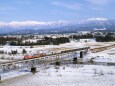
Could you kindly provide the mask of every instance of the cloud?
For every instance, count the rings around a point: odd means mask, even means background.
[[[46,23],[46,22],[42,22],[32,21],[26,21],[22,22],[15,21],[11,22],[7,22],[9,23],[4,22],[0,22],[0,26],[2,27],[7,26],[16,27],[29,26],[41,25],[45,25]],[[51,22],[47,22],[49,25],[50,23]]]
[[[115,0],[84,0],[87,6],[87,9],[94,11],[97,11],[103,13],[103,12],[107,12],[108,9],[112,7],[110,6],[115,3]]]
[[[105,5],[109,4],[112,0],[85,0],[88,2],[95,5]]]
[[[64,23],[62,24],[66,23],[65,24],[69,22],[61,20],[60,21],[56,21],[58,22],[54,21],[43,22],[33,21],[28,21],[20,22],[16,21],[10,22],[0,22],[0,27],[7,27],[8,26],[16,28],[19,27],[30,26],[34,26],[47,25],[51,25],[60,24]]]
[[[67,9],[76,10],[80,10],[81,9],[81,5],[83,4],[78,3],[74,3],[70,4],[61,2],[51,2],[52,5],[57,6],[63,7]]]

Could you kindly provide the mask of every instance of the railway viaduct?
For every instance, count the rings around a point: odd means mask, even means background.
[[[69,59],[73,59],[73,61],[77,61],[77,58],[84,58],[84,55],[87,54],[87,53],[90,48],[91,47],[82,47],[84,48],[79,48],[70,50],[62,51],[59,53],[52,54],[46,55],[42,57],[36,58],[25,60],[21,60],[9,62],[3,63],[0,64],[0,74],[15,70],[16,70],[18,71],[19,69],[30,68],[32,69],[30,70],[35,70],[31,68],[35,67],[36,67],[41,64],[46,64],[55,63],[59,65],[60,63],[58,62]],[[79,53],[79,57],[77,57],[78,51]]]

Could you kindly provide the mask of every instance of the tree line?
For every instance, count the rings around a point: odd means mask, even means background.
[[[4,50],[0,50],[0,54],[6,54],[13,55],[18,54],[18,51],[16,50],[12,50],[9,52],[5,52]],[[22,51],[22,54],[28,53],[27,52],[24,48]]]
[[[96,41],[99,42],[108,42],[115,41],[115,35],[112,33],[108,33],[105,35],[94,35],[87,33],[89,34],[81,35],[73,35],[68,38],[79,40],[77,39],[85,39],[92,38],[96,38]]]
[[[55,38],[48,37],[44,37],[44,39],[43,40],[39,40],[36,42],[31,42],[29,41],[24,43],[21,41],[20,40],[16,41],[12,41],[11,40],[10,45],[17,46],[27,46],[40,45],[50,45],[48,44],[58,45],[64,43],[70,42],[69,38],[65,37]]]

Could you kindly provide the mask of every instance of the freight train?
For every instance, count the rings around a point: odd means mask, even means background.
[[[30,59],[37,58],[45,56],[45,54],[41,53],[39,54],[29,55],[25,55],[23,59],[25,60]]]

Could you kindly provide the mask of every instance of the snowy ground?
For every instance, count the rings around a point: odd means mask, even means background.
[[[13,71],[11,72],[2,74],[2,80],[0,84],[0,86],[115,86],[115,66],[111,66],[91,65],[81,65],[70,64],[66,65],[59,66],[61,67],[59,68],[55,68],[54,66],[50,65],[48,65],[45,69],[40,67],[43,67],[39,65],[38,71],[37,73],[33,75],[32,73],[26,71],[26,72]],[[91,48],[98,47],[105,45],[110,45],[114,43],[95,43],[97,42],[89,43],[84,43],[78,42],[80,43],[72,42],[70,43],[62,44],[58,46],[59,45],[53,45],[39,46],[35,46],[32,48],[28,47],[12,46],[5,46],[0,48],[0,50],[5,50],[6,52],[10,51],[9,52],[13,49],[14,50],[18,50],[19,54],[13,56],[5,55],[0,55],[0,57],[11,58],[10,60],[0,60],[0,64],[2,62],[12,61],[12,57],[18,59],[23,57],[22,53],[21,55],[22,49],[26,49],[29,54],[39,52],[40,50],[44,50],[47,52],[51,50],[57,52],[59,52],[60,49],[58,48],[64,49],[71,48],[69,49],[75,48],[89,46],[91,46]],[[112,49],[96,53],[93,53],[89,52],[84,58],[88,59],[90,58],[94,58],[94,61],[97,62],[110,62],[115,63],[115,48]],[[13,78],[14,77],[16,78]]]
[[[22,50],[25,49],[26,50],[28,55],[34,55],[32,54],[42,53],[51,54],[52,52],[55,53],[61,52],[61,50],[74,49],[79,47],[82,48],[80,47],[85,47],[84,44],[85,43],[77,42],[69,42],[71,43],[67,43],[58,45],[51,45],[37,46],[33,46],[33,48],[32,48],[29,46],[11,46],[7,45],[3,46],[0,47],[0,51],[4,51],[6,53],[4,54],[0,54],[0,59],[3,59],[1,60],[2,62],[4,58],[5,59],[9,60],[16,59],[14,60],[18,59],[16,60],[20,59],[23,59],[24,57],[23,53],[22,55]],[[17,50],[18,54],[14,55],[10,55],[9,52],[10,54],[12,50],[15,51]]]
[[[115,63],[115,48],[114,48],[100,52],[96,53],[90,53],[88,57],[87,55],[87,58],[94,58],[94,61],[97,62],[108,62]]]
[[[27,54],[32,55],[34,54],[44,52],[42,53],[51,54],[52,52],[56,53],[60,52],[62,50],[73,49],[77,48],[86,47],[88,46],[92,48],[103,46],[111,45],[115,43],[113,42],[102,43],[98,42],[90,42],[86,43],[84,42],[80,42],[70,41],[72,42],[58,45],[49,45],[39,46],[35,46],[32,48],[29,46],[8,46],[10,45],[2,46],[0,47],[0,51],[4,50],[3,51],[6,53],[4,54],[0,54],[0,58],[3,59],[7,59],[7,60],[11,59],[9,60],[16,59],[23,59],[24,57],[23,53],[22,55],[22,51],[24,48],[27,52]],[[10,55],[9,52],[10,54],[12,50],[17,50],[18,54],[14,55]]]
[[[11,79],[5,80],[0,83],[0,86],[115,86],[115,66],[107,66],[91,65],[79,65],[72,64],[68,65],[63,65],[59,67],[55,67],[50,65],[45,69],[38,68],[39,71],[35,74],[34,75],[30,73],[24,76],[19,77]]]
[[[11,62],[12,61],[16,61],[14,60],[4,60],[0,59],[0,63]]]

